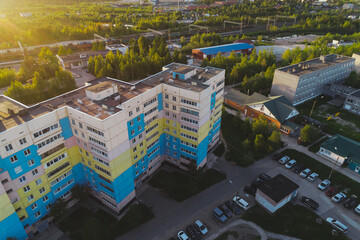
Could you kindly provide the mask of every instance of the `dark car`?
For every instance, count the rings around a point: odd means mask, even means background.
[[[231,209],[234,214],[239,215],[241,214],[241,208],[233,201],[232,201],[229,200],[225,202],[225,205],[230,209]]]
[[[305,168],[303,164],[301,163],[299,163],[295,165],[292,169],[293,172],[298,174],[304,170]]]
[[[212,213],[212,214],[219,222],[224,223],[227,221],[227,217],[226,216],[223,212],[223,211],[218,208],[215,208]]]
[[[253,195],[253,197],[256,193],[256,189],[250,186],[251,185],[246,185],[243,190],[244,192],[250,195]]]
[[[200,240],[202,238],[201,233],[195,228],[196,227],[192,225],[188,225],[186,228],[186,231],[189,236],[193,239],[196,240]]]
[[[314,210],[316,210],[319,206],[319,204],[317,202],[310,198],[304,196],[302,197],[301,198],[301,202],[305,205],[313,209]]]
[[[358,205],[359,201],[358,201],[357,197],[353,196],[349,198],[344,202],[344,205],[345,207],[350,209],[353,208]]]
[[[334,187],[329,188],[325,193],[327,196],[332,197],[339,192],[339,190],[336,186],[332,186]]]
[[[264,181],[268,181],[272,178],[268,175],[263,173],[261,174],[260,174],[258,178],[264,180]]]
[[[272,155],[272,159],[278,161],[283,155],[279,153],[276,153]]]
[[[231,209],[230,209],[224,204],[220,205],[219,207],[229,219],[230,218],[233,216]]]

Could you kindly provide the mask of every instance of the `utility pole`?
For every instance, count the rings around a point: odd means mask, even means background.
[[[337,153],[337,157],[336,161],[335,161],[333,166],[328,177],[328,180],[330,180],[332,174],[335,167],[336,166],[339,159],[338,149],[336,146],[335,149]]]

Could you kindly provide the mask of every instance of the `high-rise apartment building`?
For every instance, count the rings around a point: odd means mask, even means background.
[[[68,199],[71,195],[71,188],[76,184],[85,184],[89,186],[93,195],[114,211],[119,211],[135,197],[135,189],[146,177],[151,175],[165,160],[185,170],[190,163],[202,168],[206,163],[208,150],[218,142],[222,108],[225,71],[217,68],[200,68],[174,63],[163,67],[163,71],[133,84],[110,78],[100,78],[92,81],[83,87],[32,106],[27,106],[4,96],[0,96],[0,209],[1,226],[0,239],[11,237],[23,239],[45,229],[51,219],[49,215],[50,204],[60,198]]]
[[[342,56],[334,54],[331,54],[324,56],[296,64],[277,69],[275,71],[271,92],[271,96],[284,95],[294,106],[316,97],[323,93],[324,87],[328,84],[340,83],[344,81],[354,69],[355,59],[350,57]]]

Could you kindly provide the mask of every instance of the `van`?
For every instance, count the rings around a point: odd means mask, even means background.
[[[339,231],[343,233],[347,233],[348,231],[348,227],[344,225],[344,224],[337,220],[333,218],[329,217],[326,220],[332,227]]]
[[[249,203],[248,203],[243,199],[238,196],[235,196],[233,199],[233,201],[237,204],[242,208],[245,210],[248,210],[250,207]]]

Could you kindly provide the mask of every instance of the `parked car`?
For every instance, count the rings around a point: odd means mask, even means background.
[[[243,199],[238,196],[235,196],[233,199],[233,201],[237,204],[242,208],[245,210],[248,210],[250,207],[249,203],[247,202]]]
[[[313,209],[314,210],[316,210],[319,206],[319,204],[317,202],[310,198],[304,196],[302,197],[301,198],[301,202],[305,205]]]
[[[268,181],[273,178],[268,175],[263,173],[259,175],[258,179],[262,179],[264,181]]]
[[[243,190],[244,192],[250,195],[253,195],[253,197],[256,193],[256,189],[249,185],[246,185]]]
[[[278,161],[283,155],[279,153],[276,153],[272,155],[272,159]]]
[[[285,164],[285,168],[289,169],[293,168],[296,164],[296,160],[293,159],[289,161]]]
[[[332,197],[339,192],[338,188],[334,186],[330,188],[324,193],[328,196],[331,197]]]
[[[326,220],[332,227],[339,231],[343,233],[347,233],[348,231],[348,227],[344,225],[344,224],[337,220],[333,218],[329,217]]]
[[[310,174],[307,178],[308,181],[312,182],[316,180],[317,179],[319,175],[316,173],[314,172]]]
[[[286,156],[282,156],[284,157],[280,158],[279,162],[280,164],[284,164],[290,160],[290,157]]]
[[[292,168],[292,171],[297,174],[298,174],[305,169],[304,165],[302,163],[298,163],[295,167]]]
[[[352,196],[351,197],[347,199],[344,203],[344,206],[347,208],[351,208],[349,209],[353,208],[359,204],[359,202],[357,198],[358,197]]]
[[[309,168],[307,168],[303,170],[300,174],[301,177],[306,178],[309,174],[310,176],[311,170]]]
[[[357,214],[360,214],[360,203],[354,210]]]
[[[200,231],[202,235],[206,235],[208,232],[208,230],[205,226],[200,220],[196,220],[195,223],[195,227]]]
[[[225,202],[225,205],[230,209],[231,209],[234,214],[239,215],[241,214],[241,208],[234,202],[229,200]]]
[[[220,205],[219,208],[223,211],[227,218],[231,218],[233,215],[231,210],[224,204]]]
[[[326,179],[322,181],[318,186],[318,187],[320,190],[324,190],[328,187],[329,187],[331,183],[330,180]]]
[[[201,240],[201,233],[194,227],[196,226],[190,225],[186,227],[186,231],[191,238],[191,239],[196,240]]]
[[[343,200],[347,197],[345,193],[341,192],[340,192],[336,194],[332,197],[332,201],[337,203],[342,201]]]
[[[227,221],[227,217],[226,216],[223,212],[223,211],[218,208],[215,208],[212,213],[213,213],[213,216],[222,223],[225,223]]]
[[[178,236],[179,240],[190,240],[190,239],[184,231],[180,231],[178,234]]]

